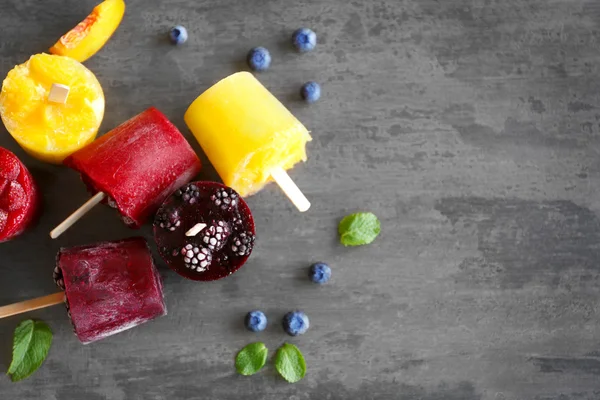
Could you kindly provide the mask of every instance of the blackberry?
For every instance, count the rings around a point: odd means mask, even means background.
[[[183,201],[192,204],[197,203],[200,197],[200,192],[198,187],[194,184],[190,184],[176,191],[175,195],[182,198]]]
[[[255,239],[255,236],[249,232],[244,232],[234,237],[231,243],[231,249],[234,254],[238,256],[247,256],[251,253]]]
[[[210,250],[214,251],[218,251],[222,249],[231,232],[229,226],[223,221],[218,221],[214,223],[208,228],[204,230],[203,235],[202,241]]]
[[[228,189],[218,189],[215,194],[211,195],[211,199],[215,205],[223,210],[227,210],[234,207],[238,205],[238,194],[232,190],[227,188]]]
[[[62,270],[57,266],[56,265],[53,271],[53,277],[54,281],[59,288],[64,291],[65,290],[64,281]]]
[[[180,252],[183,257],[186,268],[189,268],[198,272],[203,272],[207,270],[212,261],[212,254],[207,248],[203,247],[193,244],[188,244],[182,248]]]
[[[181,219],[178,210],[171,210],[169,211],[164,211],[160,212],[156,215],[155,224],[164,229],[171,231],[175,231],[177,227],[181,226]]]
[[[240,215],[238,214],[233,218],[232,223],[234,231],[235,230],[237,230],[243,227],[243,221]]]

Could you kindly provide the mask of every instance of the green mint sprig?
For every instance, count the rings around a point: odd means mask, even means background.
[[[52,343],[53,334],[48,325],[40,321],[27,320],[20,323],[15,330],[13,341],[13,357],[7,373],[11,378],[14,383],[28,377],[38,369],[46,358]]]
[[[343,218],[339,223],[338,230],[340,237],[340,242],[345,246],[357,246],[369,244],[374,241],[381,231],[381,225],[379,220],[373,213],[367,212],[362,212],[349,215]]]

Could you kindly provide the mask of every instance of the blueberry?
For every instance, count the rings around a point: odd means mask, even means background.
[[[268,69],[270,65],[271,61],[271,57],[269,52],[266,48],[262,47],[255,47],[249,51],[247,57],[247,61],[250,68],[255,71],[264,71]]]
[[[308,330],[309,326],[309,320],[306,314],[300,311],[294,311],[286,314],[283,318],[283,327],[286,333],[292,336],[295,336],[303,334]]]
[[[311,81],[304,84],[301,89],[301,96],[306,102],[311,103],[315,102],[320,99],[321,93],[321,89],[319,84]]]
[[[262,311],[255,310],[248,313],[245,318],[245,325],[247,329],[253,332],[258,332],[262,331],[266,328],[267,324],[267,319],[265,315]]]
[[[171,29],[169,33],[169,37],[172,43],[177,45],[182,44],[186,42],[188,37],[187,31],[185,27],[179,25],[172,28]]]
[[[296,48],[299,52],[307,52],[312,50],[316,47],[317,37],[314,31],[306,28],[300,28],[294,32],[292,37],[293,43]]]
[[[331,274],[331,268],[327,264],[320,262],[314,264],[310,267],[309,276],[312,282],[319,284],[323,284],[329,281]]]

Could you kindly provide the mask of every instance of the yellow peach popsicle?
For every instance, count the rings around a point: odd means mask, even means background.
[[[92,72],[73,58],[46,54],[38,54],[33,56],[26,62],[13,68],[4,80],[0,94],[0,116],[8,131],[24,150],[34,157],[47,162],[60,164],[65,157],[93,141],[103,118],[105,105],[102,87]]]
[[[198,97],[186,111],[184,118],[187,125],[198,141],[225,184],[231,187],[244,197],[259,192],[270,180],[275,180],[300,211],[306,211],[311,205],[287,175],[286,170],[292,168],[296,163],[307,160],[305,145],[312,137],[300,121],[251,74],[247,72],[240,72],[221,80]]]

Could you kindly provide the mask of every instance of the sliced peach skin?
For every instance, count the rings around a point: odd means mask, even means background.
[[[75,27],[60,38],[50,49],[50,53],[70,57],[80,62],[87,60],[102,48],[116,30],[122,20],[125,10],[125,2],[122,0],[106,0],[95,7],[89,15]]]

